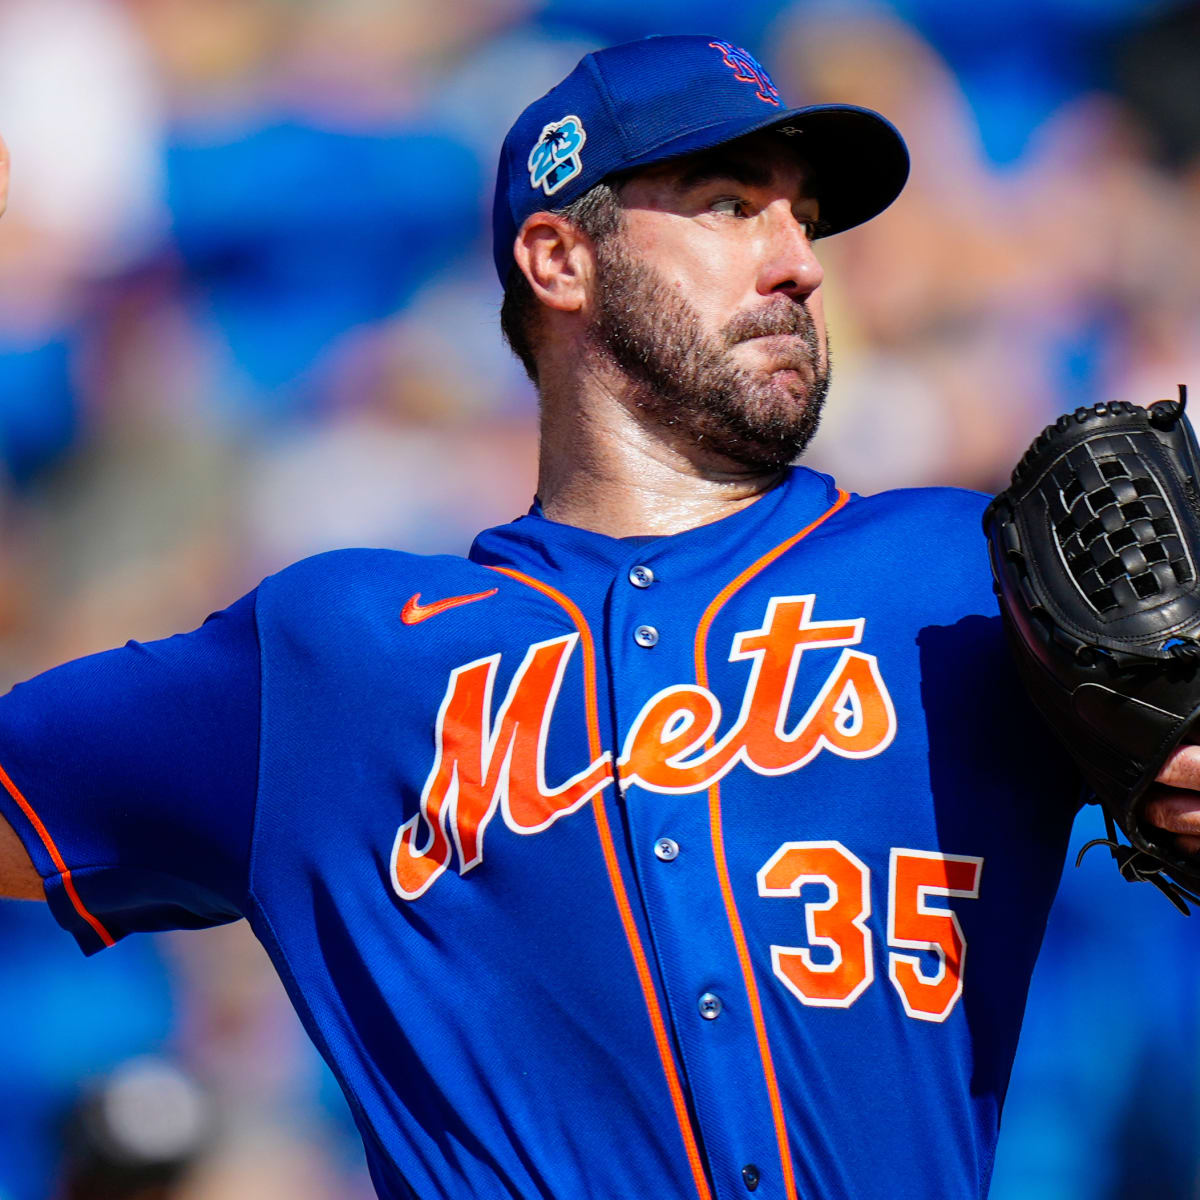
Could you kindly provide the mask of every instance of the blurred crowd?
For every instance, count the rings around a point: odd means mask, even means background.
[[[1150,403],[1200,374],[1200,3],[1078,0],[797,0],[440,0],[0,0],[0,127],[14,159],[10,212],[0,224],[0,681],[4,686],[75,655],[190,628],[294,558],[349,543],[462,553],[476,531],[528,508],[535,460],[535,395],[498,336],[499,288],[489,255],[491,184],[501,138],[516,114],[596,46],[656,32],[713,32],[754,49],[791,103],[832,100],[864,104],[891,116],[910,142],[914,172],[904,196],[876,222],[821,246],[836,370],[826,421],[808,460],[858,492],[939,482],[995,491],[1034,434],[1063,409],[1114,398]],[[106,1083],[140,1062],[167,1060],[203,1101],[191,1172],[134,1200],[353,1200],[371,1195],[340,1099],[244,927],[134,941],[85,962],[40,906],[2,903],[0,927],[0,1200],[118,1200],[118,1192],[73,1183],[72,1130]],[[1200,991],[1193,965],[1200,938],[1149,889],[1128,888],[1100,858],[1067,872],[1034,986],[992,1193],[1001,1200],[1200,1197]],[[1076,844],[1095,831],[1085,813]]]

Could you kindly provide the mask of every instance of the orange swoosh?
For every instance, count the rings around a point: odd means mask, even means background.
[[[427,604],[420,603],[420,593],[415,593],[405,604],[400,614],[401,621],[407,625],[413,625],[451,609],[485,599],[497,593],[497,587],[478,593],[454,596]]]

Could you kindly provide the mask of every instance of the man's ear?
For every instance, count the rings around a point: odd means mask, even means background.
[[[514,258],[518,267],[525,275],[537,299],[545,306],[562,312],[575,312],[585,307],[590,291],[594,267],[594,252],[591,240],[566,219],[550,212],[537,212],[525,221],[517,235],[514,246]]]

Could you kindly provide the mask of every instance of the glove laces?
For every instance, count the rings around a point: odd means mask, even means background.
[[[1191,915],[1187,902],[1200,907],[1200,896],[1165,875],[1170,866],[1153,855],[1120,842],[1113,818],[1106,810],[1104,815],[1107,837],[1091,839],[1080,850],[1075,863],[1078,869],[1084,855],[1094,846],[1101,845],[1108,847],[1122,877],[1129,882],[1147,882],[1152,884],[1185,916]]]

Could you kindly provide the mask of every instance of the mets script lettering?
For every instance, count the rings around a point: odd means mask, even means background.
[[[524,835],[539,832],[580,807],[619,777],[622,783],[671,794],[704,791],[740,764],[763,776],[797,771],[824,749],[849,759],[876,756],[892,742],[896,725],[894,709],[874,656],[851,648],[861,641],[866,620],[813,621],[814,595],[771,598],[761,627],[735,634],[728,660],[751,664],[739,714],[728,730],[719,736],[722,708],[714,693],[696,684],[674,685],[653,695],[631,724],[615,767],[607,750],[567,781],[551,785],[545,777],[545,749],[555,706],[578,633],[531,644],[493,718],[492,705],[499,653],[466,664],[452,671],[436,720],[434,762],[423,788],[418,813],[399,828],[391,854],[391,878],[398,896],[410,900],[420,897],[456,858],[463,875],[482,861],[485,829],[498,811],[508,829]],[[842,651],[799,721],[787,728],[797,673],[804,652],[830,648]]]

